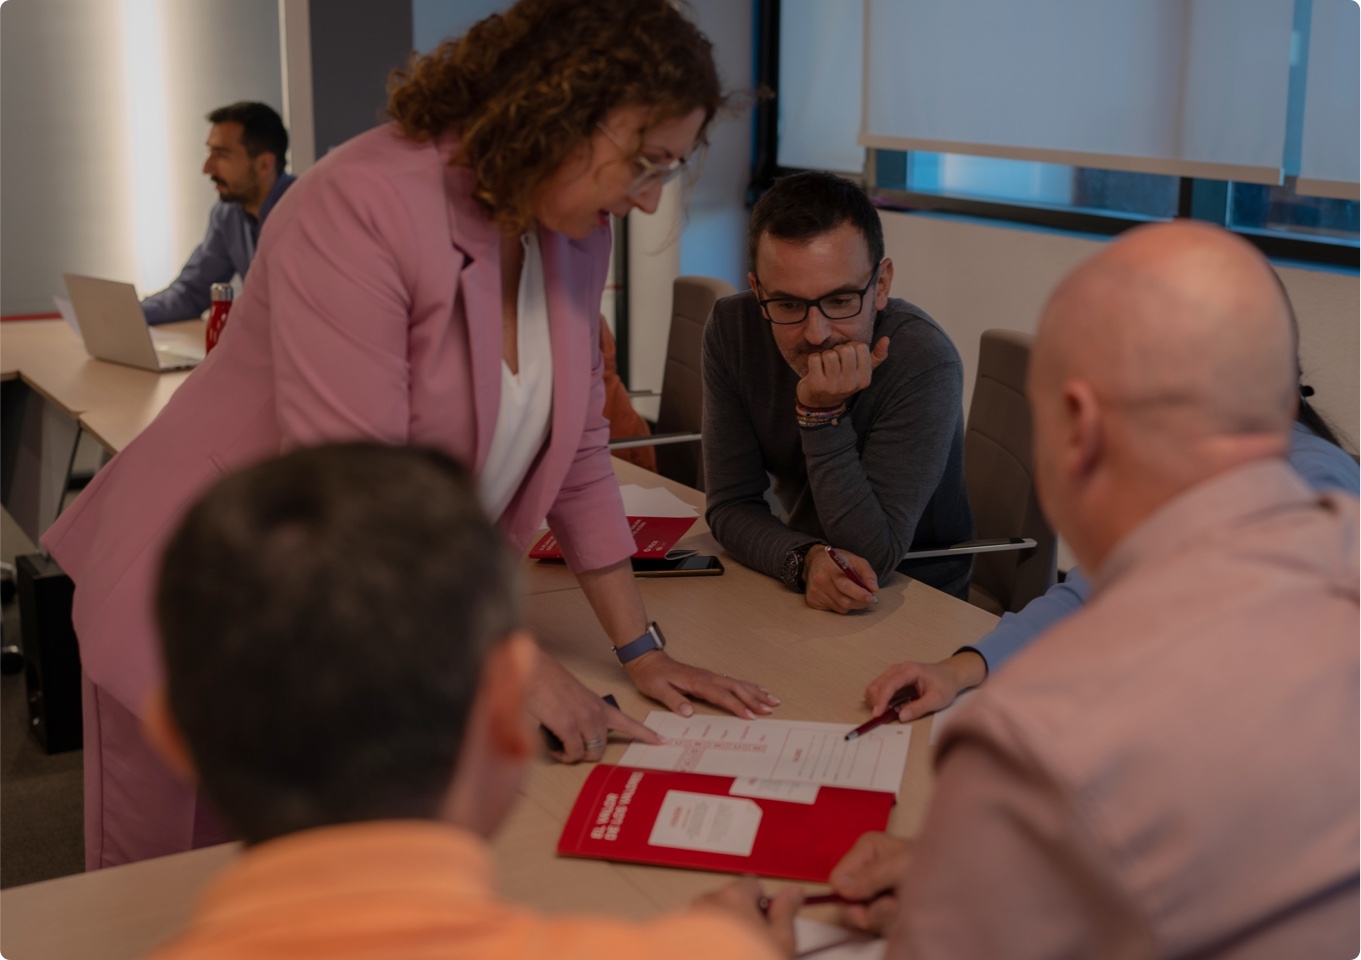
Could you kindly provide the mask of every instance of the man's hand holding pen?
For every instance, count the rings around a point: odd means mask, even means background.
[[[805,600],[809,607],[841,613],[868,608],[877,602],[878,581],[873,569],[866,560],[844,549],[828,550],[825,545],[815,544],[810,548],[805,561],[804,577],[806,588]]]
[[[803,890],[797,886],[786,886],[772,897],[765,895],[759,882],[751,877],[743,877],[696,899],[695,905],[724,910],[758,926],[771,938],[782,956],[791,957],[795,955],[794,919],[804,902]]]
[[[863,834],[832,871],[829,882],[834,892],[844,899],[843,914],[847,921],[858,928],[883,935],[897,916],[898,908],[895,886],[905,872],[910,856],[910,842],[879,832]]]

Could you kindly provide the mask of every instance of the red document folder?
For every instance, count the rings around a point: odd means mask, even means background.
[[[695,522],[696,518],[692,516],[642,517],[629,516],[629,521],[637,549],[632,556],[636,558],[661,559],[686,533]],[[550,530],[531,547],[528,556],[532,559],[562,560],[564,556],[554,535]]]
[[[652,770],[600,764],[591,773],[577,799],[558,844],[558,854],[822,882],[863,832],[885,829],[895,797],[890,793],[826,786],[816,787],[816,799],[810,803],[732,793],[735,778],[684,772]],[[683,848],[674,842],[713,846],[743,846],[742,838],[750,838],[749,849],[735,852]]]

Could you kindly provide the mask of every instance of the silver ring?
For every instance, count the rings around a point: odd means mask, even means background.
[[[584,741],[583,745],[588,752],[603,746],[605,742],[605,738],[593,738]]]

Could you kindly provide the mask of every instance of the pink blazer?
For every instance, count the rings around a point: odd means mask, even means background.
[[[328,154],[283,197],[268,221],[247,283],[218,347],[185,382],[155,421],[106,467],[42,539],[76,584],[74,617],[85,673],[137,713],[160,674],[152,598],[160,552],[184,511],[209,484],[235,467],[302,445],[358,438],[438,447],[477,472],[492,441],[500,398],[501,334],[499,231],[473,199],[470,171],[449,166],[457,141],[413,143],[390,124],[364,134]],[[547,446],[499,522],[513,545],[522,551],[546,516],[575,571],[617,563],[634,550],[608,453],[598,329],[599,303],[608,267],[610,237],[603,230],[580,242],[540,229],[554,366],[552,423]]]

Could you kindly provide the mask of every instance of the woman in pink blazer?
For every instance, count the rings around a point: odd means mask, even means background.
[[[723,100],[707,39],[664,0],[524,0],[414,63],[395,80],[388,109],[395,121],[336,148],[296,182],[269,218],[250,276],[220,343],[148,429],[107,466],[43,540],[76,584],[74,616],[84,671],[86,856],[88,869],[170,853],[224,839],[196,792],[163,766],[142,738],[138,716],[159,675],[153,612],[154,577],[164,540],[197,495],[226,471],[295,446],[355,438],[438,447],[483,474],[504,413],[503,433],[545,436],[542,443],[497,466],[501,529],[523,550],[546,516],[604,629],[636,687],[671,709],[688,715],[691,695],[746,716],[768,712],[778,701],[760,687],[675,661],[656,645],[627,559],[634,548],[609,460],[597,321],[610,250],[609,217],[655,209],[663,182],[679,171]],[[548,657],[542,657],[532,710],[564,743],[562,759],[599,759],[608,729],[652,740],[646,728],[603,703]],[[512,404],[530,318],[547,315],[547,336],[535,370],[552,369],[537,416]]]

